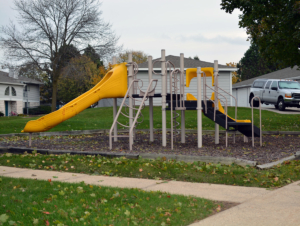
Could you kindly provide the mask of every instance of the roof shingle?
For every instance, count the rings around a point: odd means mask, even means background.
[[[246,80],[241,82],[236,83],[231,87],[233,88],[237,88],[243,86],[251,86],[255,79],[291,79],[296,77],[300,77],[300,71],[296,65],[295,67],[291,68],[290,67],[276,71],[260,76]]]
[[[10,83],[18,83],[22,84],[22,83],[39,84],[43,84],[43,83],[33,79],[25,77],[18,77],[17,79],[10,77],[9,78],[9,73],[1,71],[0,72],[0,84],[1,82]]]
[[[206,67],[214,67],[214,63],[207,62],[203,61],[196,60],[188,58],[184,58],[184,67],[187,68]],[[169,56],[166,56],[166,61],[170,61],[174,64],[176,68],[180,68],[180,57],[171,55],[167,55]],[[148,61],[138,65],[139,68],[148,68]],[[229,66],[218,64],[218,67],[221,68],[234,68]],[[160,68],[160,63],[157,63],[153,66],[156,68]],[[154,62],[156,60],[160,60],[161,58],[151,60]]]

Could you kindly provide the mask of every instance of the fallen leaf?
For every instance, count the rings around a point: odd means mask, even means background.
[[[33,224],[36,225],[39,223],[39,219],[33,219]]]
[[[278,181],[278,177],[275,177],[274,180],[275,181],[277,182]]]
[[[5,223],[9,217],[9,216],[5,214],[1,214],[3,215],[0,215],[0,221],[1,223]]]
[[[139,169],[140,172],[144,171],[142,170],[144,169]]]
[[[219,204],[218,207],[216,209],[217,212],[220,212],[221,210],[221,206]]]
[[[43,213],[48,215],[49,214],[51,213],[49,212],[43,212]]]
[[[48,182],[51,182],[51,179],[48,179]]]
[[[34,174],[32,174],[32,176],[37,176]]]
[[[130,211],[127,210],[123,213],[127,216],[130,216]]]

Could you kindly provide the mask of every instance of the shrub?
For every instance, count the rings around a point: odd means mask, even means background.
[[[48,106],[43,105],[35,107],[30,107],[28,110],[28,114],[31,115],[47,114],[51,113],[51,106]],[[27,114],[27,108],[24,108],[23,111],[24,114]]]
[[[4,114],[1,110],[0,112],[0,117],[3,117],[4,115]]]

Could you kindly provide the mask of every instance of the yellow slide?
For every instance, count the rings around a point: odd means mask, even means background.
[[[64,121],[76,115],[93,104],[102,99],[109,98],[123,98],[127,91],[127,70],[126,63],[125,63],[115,65],[113,69],[108,72],[100,82],[91,89],[70,102],[58,110],[51,113],[40,118],[36,120],[29,121],[22,132],[44,132],[49,130]]]
[[[193,94],[187,93],[187,94],[186,100],[187,99],[189,101],[195,101],[198,99],[196,98],[192,95]],[[221,104],[220,100],[218,100],[218,110],[222,113],[226,115],[224,109]],[[251,123],[251,120],[236,120],[237,123],[238,122]],[[214,92],[213,92],[211,97],[210,100],[214,100],[215,98]],[[234,119],[227,115],[230,118],[235,121],[235,119]]]

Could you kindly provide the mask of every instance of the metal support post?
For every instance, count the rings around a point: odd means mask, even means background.
[[[113,118],[114,120],[117,114],[117,98],[114,98],[113,101]],[[118,140],[117,133],[118,135],[117,128],[117,124],[115,124],[114,131],[114,140],[115,142]],[[112,62],[112,63],[114,66],[117,62],[116,57],[113,57]]]
[[[217,94],[218,90],[218,62],[216,59],[214,62],[214,75],[215,87],[214,85],[215,91],[215,103],[216,103],[214,107],[215,107],[217,111],[218,109],[218,92]],[[216,122],[215,125],[215,144],[219,144],[219,126]]]
[[[150,126],[149,124],[150,132],[150,142],[153,142],[154,141],[153,126],[153,97],[149,97],[149,122]],[[148,56],[148,68],[149,82],[150,84],[152,77],[152,56]],[[151,87],[150,87],[151,89],[153,88]]]
[[[133,122],[133,101],[132,99],[133,89],[132,87],[129,91],[129,125],[131,129]],[[131,64],[128,68],[128,77],[129,81],[128,84],[132,84],[131,83],[133,80],[133,65]],[[132,53],[128,53],[128,63],[131,63],[132,61]],[[128,139],[131,139],[131,143],[133,143],[133,136]]]
[[[184,69],[184,55],[182,52],[180,55],[180,70],[182,74],[180,77],[180,92],[181,96],[180,100],[184,101]],[[181,143],[185,143],[185,110],[181,110]]]
[[[162,146],[165,147],[166,147],[166,94],[167,96],[166,92],[167,78],[166,71],[165,54],[165,49],[161,50],[161,65],[162,83]]]
[[[201,67],[198,67],[197,70],[197,123],[198,141],[198,148],[201,148],[202,146],[202,106],[201,89]]]

